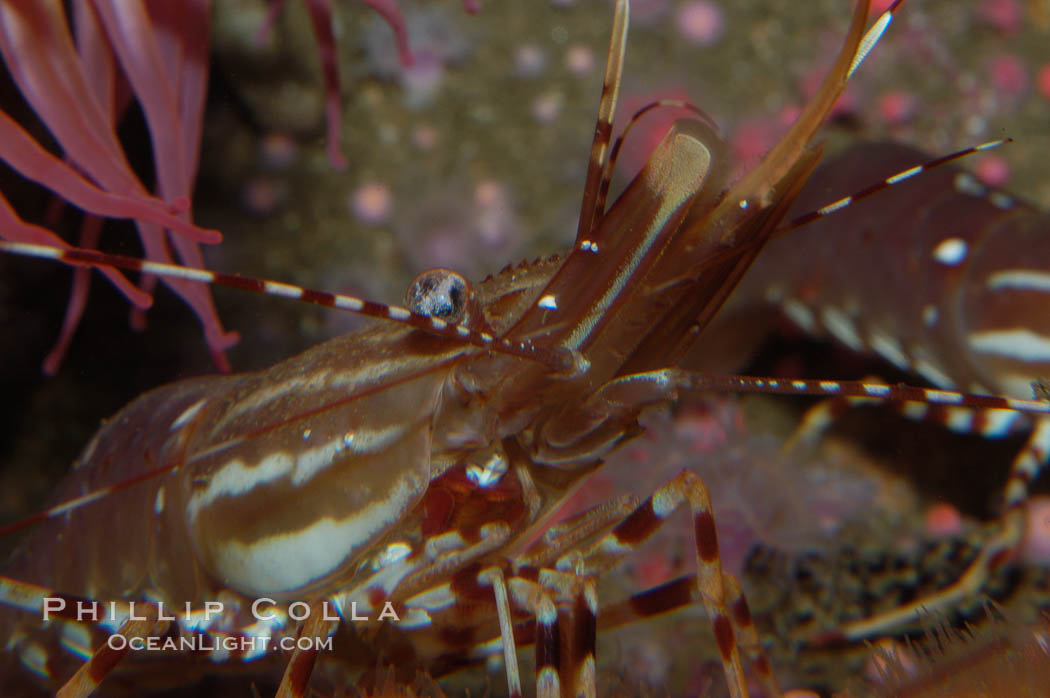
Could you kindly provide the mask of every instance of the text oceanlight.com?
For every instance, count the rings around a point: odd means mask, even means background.
[[[282,608],[274,599],[263,597],[251,602],[250,611],[255,621],[267,629],[263,632],[230,631],[230,626],[219,621],[218,625],[224,631],[214,632],[213,621],[220,619],[225,610],[224,602],[208,600],[196,608],[189,602],[173,613],[163,602],[104,602],[68,599],[64,597],[46,597],[43,601],[43,621],[58,619],[107,624],[113,629],[124,628],[128,621],[151,621],[149,610],[155,610],[157,615],[153,620],[177,622],[192,630],[189,634],[142,637],[137,635],[128,636],[119,631],[109,636],[106,643],[112,651],[170,651],[228,653],[248,657],[256,657],[271,650],[290,651],[328,651],[332,649],[332,637],[286,636],[271,637],[272,628],[284,626],[288,619],[297,622],[306,621],[313,614],[320,614],[323,621],[350,622],[400,620],[392,604],[386,601],[378,615],[367,605],[368,613],[359,612],[356,601],[337,607],[333,602],[323,601],[312,605],[302,601],[293,602]]]
[[[113,651],[177,651],[200,652],[226,652],[244,655],[257,655],[273,649],[284,651],[331,651],[333,637],[282,637],[274,639],[266,636],[252,636],[230,635],[226,636],[194,635],[178,637],[128,637],[119,633],[108,636],[107,644]]]

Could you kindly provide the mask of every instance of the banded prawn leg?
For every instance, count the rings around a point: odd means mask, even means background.
[[[113,669],[128,653],[135,640],[141,641],[162,636],[170,626],[170,621],[161,617],[157,605],[148,602],[134,603],[112,601],[107,604],[114,618],[122,618],[113,629],[126,640],[121,647],[115,647],[107,642],[98,647],[59,690],[56,695],[60,698],[86,698],[92,694]],[[80,608],[97,608],[98,600],[72,597],[53,590],[0,576],[0,597],[4,602],[40,616],[45,622],[53,618],[59,622],[80,623]],[[16,644],[8,649],[23,650],[25,658],[34,656],[33,646],[19,648]],[[40,664],[36,669],[42,673],[47,673],[47,658],[39,655]],[[60,608],[55,602],[61,602]]]
[[[1029,524],[1028,506],[1029,486],[1045,468],[1050,460],[1050,417],[1036,416],[1031,418],[1032,428],[1021,450],[1011,462],[1001,501],[1001,511],[995,532],[983,541],[979,553],[955,581],[937,592],[873,617],[848,623],[840,629],[819,638],[817,642],[857,641],[885,634],[934,614],[949,612],[961,602],[981,593],[992,574],[1000,567],[1012,561],[1022,543]],[[922,403],[909,403],[918,406],[920,412],[929,407]],[[981,411],[976,411],[975,421],[981,421]],[[992,408],[992,412],[1003,414],[1003,410]],[[960,412],[975,412],[957,407]]]
[[[961,602],[980,593],[997,568],[1010,562],[1022,543],[1028,524],[1029,488],[1050,461],[1050,418],[1043,416],[1029,417],[1031,429],[1021,449],[1013,458],[1002,494],[998,530],[983,542],[980,552],[956,581],[936,593],[895,609],[861,621],[850,622],[839,631],[825,636],[822,641],[848,640],[856,641],[892,632],[925,616],[949,611]],[[912,419],[928,419],[961,433],[973,433],[989,438],[998,438],[1007,434],[1008,427],[1024,417],[1021,413],[994,408],[982,411],[963,407],[952,407],[946,412],[935,411],[930,417],[932,405],[918,402],[900,402],[898,411]],[[785,448],[800,448],[802,443],[814,443],[847,408],[880,403],[869,398],[832,398],[819,403],[806,412],[803,422]]]
[[[634,595],[630,601],[614,605],[607,619],[600,615],[604,628],[619,625],[694,603],[704,604],[711,619],[732,692],[737,695],[744,682],[739,652],[743,649],[769,694],[779,695],[768,661],[762,652],[746,601],[735,579],[721,570],[710,502],[702,482],[692,473],[686,470],[632,511],[594,544],[559,554],[552,567],[562,572],[598,577],[613,566],[658,529],[679,506],[688,505],[693,513],[696,551],[700,574]],[[1050,412],[1050,403],[965,395],[936,390],[869,383],[823,381],[780,381],[766,378],[714,377],[673,370],[622,377],[604,387],[581,410],[590,421],[614,423],[621,415],[633,414],[639,402],[649,404],[675,398],[679,392],[697,390],[756,391],[824,395],[837,392],[898,400],[919,398],[940,403],[963,401],[989,408],[1021,408],[1038,415]],[[541,668],[547,666],[543,633],[550,634],[541,612],[537,635],[526,638],[535,641]],[[549,555],[536,554],[515,560],[515,566],[527,561],[529,568],[541,561],[550,562]],[[551,591],[559,587],[542,567],[534,574]],[[602,509],[598,527],[606,526],[609,509]],[[554,596],[561,603],[573,596],[564,590]],[[622,500],[611,508],[623,510],[630,501]],[[557,441],[555,432],[546,435]]]
[[[700,478],[690,471],[683,471],[651,496],[615,526],[612,531],[587,548],[564,555],[555,563],[556,568],[576,574],[600,575],[615,565],[653,534],[680,508],[686,508],[693,519],[694,541],[698,573],[695,578],[697,594],[709,617],[731,694],[735,696],[747,695],[743,666],[740,655],[741,644],[752,661],[753,667],[769,695],[781,695],[769,664],[762,654],[744,597],[735,578],[722,570],[713,510],[708,493]]]
[[[520,695],[520,679],[514,652],[518,641],[535,644],[538,696],[558,697],[563,686],[570,688],[573,695],[594,697],[596,676],[595,653],[596,624],[602,619],[594,583],[604,574],[628,557],[680,508],[687,508],[694,520],[696,558],[700,573],[690,578],[692,593],[666,595],[657,590],[644,591],[635,598],[653,597],[640,603],[652,610],[627,619],[617,617],[605,625],[632,621],[694,603],[703,605],[710,618],[732,696],[747,696],[741,649],[748,658],[768,696],[781,695],[771,668],[762,650],[740,584],[721,568],[712,504],[701,479],[685,470],[638,506],[627,497],[595,508],[545,537],[543,543],[508,561],[506,573],[499,567],[463,571],[458,580],[427,591],[406,601],[406,607],[438,613],[465,613],[487,595],[481,590],[488,587],[494,592],[502,637],[476,646],[471,651],[479,659],[502,651],[506,663],[511,695]],[[511,630],[512,609],[532,615],[536,621],[524,633]],[[569,633],[562,632],[560,609],[568,609]],[[581,544],[603,530],[608,531],[591,544]],[[560,645],[567,636],[569,647]]]
[[[86,660],[57,692],[63,698],[86,698],[97,688],[134,646],[134,640],[160,639],[169,630],[172,618],[158,616],[160,609],[155,603],[143,600],[133,602],[82,598],[7,577],[0,577],[0,600],[52,623],[68,623],[98,628],[104,632],[118,634],[125,638],[116,646],[105,640],[97,649],[81,648]],[[406,588],[446,577],[452,572],[470,566],[473,561],[496,552],[510,537],[510,531],[503,523],[483,527],[478,542],[468,542],[457,531],[429,540],[427,554],[422,558],[395,565],[375,574],[354,587],[327,598],[311,600],[309,618],[287,637],[327,637],[334,631],[337,620],[324,605],[337,609],[341,617],[350,618],[342,609],[351,609],[354,616],[383,615],[394,607],[385,604],[400,603],[393,592],[403,580]],[[284,672],[277,694],[281,698],[299,698],[308,694],[308,684],[314,663],[318,657],[316,645],[304,647],[294,642],[294,651]],[[38,673],[48,675],[47,658],[30,640],[23,646],[13,645],[10,649],[20,651],[23,662],[39,661]],[[402,613],[406,626],[421,623],[418,610],[426,606],[407,604]],[[182,633],[194,633],[194,620],[180,613],[174,617]],[[83,608],[102,610],[102,620],[84,619]],[[218,632],[211,638],[237,640],[239,634]],[[373,608],[367,599],[378,598],[387,598],[382,608]]]
[[[1043,311],[1050,252],[1045,233],[1050,217],[1006,192],[982,185],[972,174],[953,167],[941,167],[898,182],[874,199],[858,202],[793,234],[789,241],[774,240],[740,288],[723,320],[758,297],[780,306],[784,314],[809,333],[830,335],[855,352],[878,355],[900,371],[916,373],[938,387],[1026,398],[1047,366],[1046,343],[1050,328]],[[1050,419],[1037,415],[1025,416],[1008,409],[974,410],[960,403],[901,402],[897,407],[906,417],[936,421],[955,431],[996,438],[1030,427],[1027,442],[1013,458],[1001,498],[1001,528],[955,585],[898,611],[844,627],[843,636],[853,640],[876,635],[915,618],[920,611],[946,609],[979,591],[991,571],[1008,560],[1022,540],[1029,486],[1050,460]],[[871,182],[872,178],[929,169],[927,156],[911,148],[890,144],[864,144],[853,147],[821,167],[796,206],[803,210]],[[812,442],[846,406],[871,400],[839,397],[818,405],[807,415],[795,439]],[[861,270],[853,259],[864,259]]]

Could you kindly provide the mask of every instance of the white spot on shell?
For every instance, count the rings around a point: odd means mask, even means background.
[[[870,346],[875,352],[901,370],[905,370],[909,369],[911,364],[910,360],[904,352],[902,346],[894,337],[879,330],[872,330],[869,337]]]
[[[676,504],[676,499],[670,495],[667,491],[660,489],[652,498],[652,511],[659,518],[664,519],[673,514]]]
[[[477,486],[483,488],[489,487],[499,482],[508,469],[508,461],[501,452],[493,452],[482,464],[472,463],[466,467],[466,476]]]
[[[1021,414],[1012,410],[996,409],[988,409],[983,412],[984,425],[980,432],[984,436],[988,438],[999,438],[1005,436],[1010,432],[1014,424],[1021,418]]]
[[[398,541],[389,544],[378,554],[373,563],[373,569],[378,570],[400,561],[408,557],[412,553],[412,548],[409,544],[402,541]]]
[[[170,428],[173,431],[178,429],[193,419],[200,411],[206,403],[206,399],[201,399],[182,412],[179,416],[172,424]]]
[[[93,655],[92,646],[92,638],[90,632],[86,626],[80,623],[71,623],[67,622],[62,624],[61,635],[61,641],[62,647],[71,653],[85,661],[86,661]]]
[[[915,421],[919,421],[925,419],[930,410],[927,404],[920,402],[909,401],[904,403],[901,409],[901,413],[906,417]]]
[[[952,181],[957,192],[969,195],[975,197],[982,197],[987,193],[987,188],[982,184],[972,174],[965,172],[959,172]]]
[[[1000,355],[1025,362],[1041,362],[1050,361],[1050,338],[1036,333],[1024,328],[979,332],[969,334],[968,342],[972,350],[979,353]]]
[[[943,387],[954,388],[956,384],[952,380],[944,371],[941,367],[926,359],[921,358],[915,360],[913,364],[914,370],[933,384]]]
[[[542,297],[537,304],[538,307],[551,310],[556,310],[558,306],[557,305],[557,301],[555,296],[549,294]]]
[[[931,304],[924,307],[922,311],[922,319],[925,326],[931,327],[937,323],[939,316],[939,312],[936,306]]]
[[[834,337],[847,346],[857,352],[863,351],[864,345],[851,318],[842,311],[832,306],[825,306],[821,313],[821,319],[824,325]]]
[[[994,206],[1002,210],[1008,210],[1014,206],[1014,202],[1013,198],[1006,194],[1001,192],[992,192],[988,197],[989,202]]]
[[[932,255],[935,260],[940,263],[949,266],[955,266],[964,261],[968,252],[968,246],[966,242],[959,238],[952,237],[941,241],[934,249]]]
[[[801,329],[812,334],[816,327],[815,319],[811,310],[802,302],[795,299],[788,298],[783,302],[781,307],[786,315]]]
[[[945,421],[945,425],[948,429],[957,433],[966,434],[973,432],[974,411],[968,408],[958,407],[953,407],[948,409]]]
[[[1017,289],[1041,292],[1050,292],[1050,273],[1035,269],[1004,269],[989,275],[986,281],[986,285],[990,290],[1009,289]]]
[[[23,646],[19,654],[19,658],[24,666],[32,672],[37,675],[44,678],[51,678],[47,666],[47,653],[41,645],[35,642],[31,642]]]

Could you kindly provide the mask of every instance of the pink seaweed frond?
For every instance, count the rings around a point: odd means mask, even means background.
[[[318,44],[324,80],[327,129],[326,137],[329,160],[333,168],[341,170],[346,168],[347,162],[341,151],[341,93],[337,53],[332,25],[331,9],[328,0],[307,0],[307,6],[312,28]]]
[[[341,134],[341,92],[337,53],[332,25],[332,14],[330,0],[305,0],[319,53],[325,89],[327,151],[330,163],[336,169],[343,169],[348,165],[340,149]],[[405,19],[395,0],[360,0],[379,14],[393,31],[400,62],[405,68],[414,65],[415,58],[410,49]],[[271,0],[267,15],[258,34],[258,41],[264,41],[286,0]],[[464,10],[471,15],[480,11],[480,2],[476,0],[463,0]]]
[[[341,151],[341,92],[337,51],[332,24],[332,14],[329,0],[305,0],[320,58],[325,92],[327,154],[332,167],[338,170],[346,169],[347,161]],[[372,8],[389,24],[394,33],[401,63],[406,66],[412,65],[414,59],[408,47],[407,31],[404,18],[394,0],[361,0]],[[260,42],[265,41],[286,0],[271,0],[267,15],[257,37]]]
[[[406,25],[403,15],[394,0],[362,0],[380,15],[390,26],[394,34],[399,56],[402,65],[407,67],[414,64],[415,59],[409,48]],[[327,0],[307,0],[308,3],[315,2],[323,2]]]
[[[123,3],[116,0],[96,0],[72,3],[73,37],[61,0],[6,0],[0,4],[0,53],[21,93],[59,145],[63,157],[56,156],[36,142],[18,123],[0,111],[0,157],[26,178],[45,186],[73,205],[97,216],[134,219],[147,259],[172,263],[171,247],[183,265],[203,267],[199,242],[218,243],[222,236],[192,223],[189,200],[197,169],[207,77],[210,0],[189,0],[173,3]],[[116,133],[116,125],[132,94],[141,104],[151,134],[158,192],[152,195],[132,171]],[[237,333],[222,330],[208,287],[184,281],[163,279],[198,315],[217,367],[228,371],[224,351],[237,341]],[[0,199],[0,236],[12,240],[67,245],[50,231],[22,221],[6,201]],[[54,372],[78,323],[87,292],[86,273],[79,272],[62,332],[44,370]],[[101,271],[140,310],[150,306],[149,294],[132,286],[118,271],[107,269]],[[87,218],[80,243],[97,239],[97,224]],[[156,280],[144,276],[139,285],[148,290]]]

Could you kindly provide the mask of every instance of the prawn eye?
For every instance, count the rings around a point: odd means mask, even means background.
[[[445,268],[436,268],[421,273],[411,283],[406,293],[406,305],[411,312],[438,318],[452,324],[461,324],[465,318],[468,302],[472,292],[469,284],[462,275]]]

